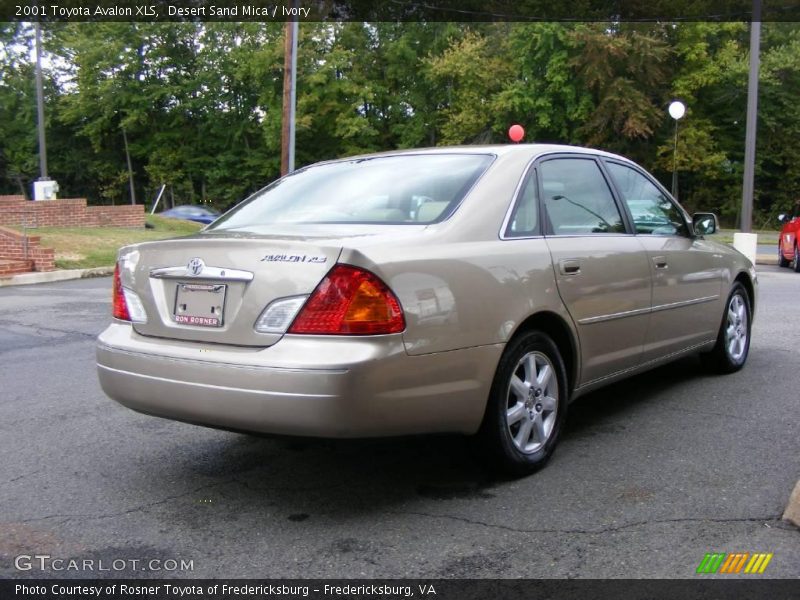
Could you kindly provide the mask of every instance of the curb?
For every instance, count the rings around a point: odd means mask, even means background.
[[[112,275],[114,271],[114,266],[108,267],[100,267],[84,269],[54,270],[56,271],[26,273],[12,276],[0,278],[0,287],[54,282],[86,278],[107,276]]]
[[[793,490],[784,513],[782,519],[791,523],[800,528],[800,481],[798,481]]]

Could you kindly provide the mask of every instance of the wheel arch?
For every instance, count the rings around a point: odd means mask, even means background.
[[[565,364],[569,390],[568,396],[571,397],[577,383],[580,363],[578,344],[571,329],[563,317],[554,312],[548,311],[541,311],[531,315],[521,322],[510,339],[509,342],[523,333],[536,330],[548,335],[556,345]]]
[[[750,303],[750,316],[751,320],[755,314],[755,308],[756,298],[754,285],[748,273],[744,271],[740,271],[737,275],[734,281],[742,284],[747,292]]]

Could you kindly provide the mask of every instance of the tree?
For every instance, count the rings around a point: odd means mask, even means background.
[[[25,196],[29,195],[28,182],[38,175],[38,155],[36,101],[33,66],[22,56],[23,49],[31,44],[32,29],[19,23],[0,23],[0,167],[5,183],[3,191],[17,193]]]

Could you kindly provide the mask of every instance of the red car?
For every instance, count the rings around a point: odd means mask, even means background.
[[[792,265],[795,272],[800,272],[800,252],[798,234],[800,227],[800,200],[795,206],[791,217],[786,214],[781,214],[778,219],[783,225],[778,242],[778,264],[782,267],[787,267]]]

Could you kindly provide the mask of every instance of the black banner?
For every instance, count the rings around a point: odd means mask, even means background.
[[[115,600],[198,600],[213,599],[252,600],[265,598],[327,600],[352,599],[403,600],[408,598],[444,600],[494,600],[499,599],[544,600],[574,599],[589,600],[606,600],[620,598],[627,600],[720,599],[747,599],[794,600],[800,597],[800,587],[797,580],[744,579],[698,579],[680,580],[359,580],[191,580],[185,579],[163,580],[94,580],[80,579],[50,580],[44,579],[0,580],[0,597],[4,600],[84,600],[88,599]]]
[[[0,4],[0,21],[58,21],[62,22],[95,21],[255,21],[260,22],[293,20],[306,21],[458,21],[462,22],[517,21],[746,21],[752,20],[753,0],[572,0],[561,2],[549,0],[131,0],[3,0]],[[762,0],[761,21],[800,21],[800,0]]]

